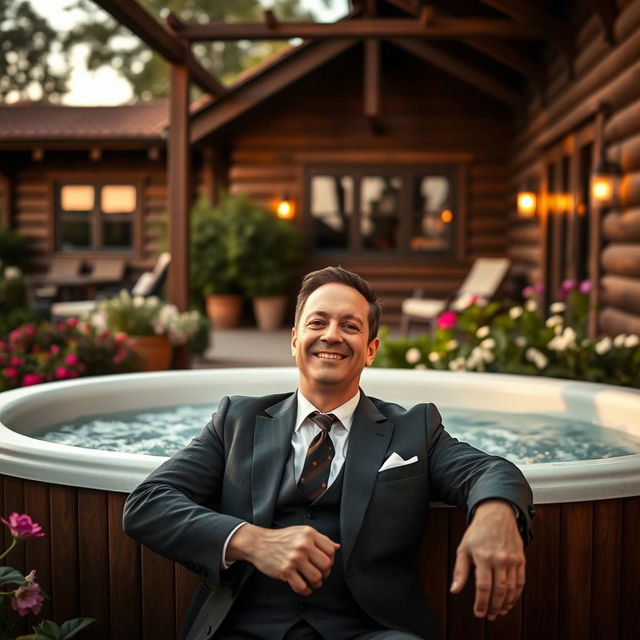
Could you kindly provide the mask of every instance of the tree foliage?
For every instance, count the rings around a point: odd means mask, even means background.
[[[144,42],[130,37],[130,32],[100,10],[90,0],[78,0],[78,6],[87,12],[88,18],[86,22],[77,26],[72,33],[73,40],[89,43],[90,53],[87,63],[89,69],[94,70],[104,65],[111,65],[131,83],[135,97],[146,99],[167,96],[169,91],[169,81],[168,66],[164,59],[150,50]],[[263,9],[258,0],[138,0],[159,21],[164,22],[169,12],[175,12],[182,20],[197,22],[221,21],[230,22],[254,22],[263,20]],[[266,57],[287,45],[287,42],[273,41],[264,42],[248,41],[231,42],[197,43],[192,46],[192,51],[201,64],[223,82],[232,82],[241,72],[252,67]],[[274,7],[277,17],[282,20],[311,19],[313,15],[300,9],[298,0],[277,0]]]
[[[0,100],[4,101],[9,97],[13,99],[31,99],[45,96],[52,101],[57,101],[66,90],[69,71],[64,43],[45,18],[36,13],[27,0],[0,0],[0,32],[2,36],[0,44]],[[53,53],[56,59],[55,64],[51,61]]]

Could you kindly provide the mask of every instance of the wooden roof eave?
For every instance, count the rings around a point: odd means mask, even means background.
[[[215,131],[247,112],[261,102],[270,97],[357,44],[357,40],[348,39],[303,43],[288,55],[280,59],[270,68],[240,84],[229,88],[225,94],[200,111],[191,116],[191,143],[197,143]]]

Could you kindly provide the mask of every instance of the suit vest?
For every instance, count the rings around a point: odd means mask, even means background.
[[[321,587],[308,596],[301,596],[293,592],[288,583],[270,578],[256,570],[246,582],[222,626],[220,636],[232,632],[241,632],[272,640],[280,640],[290,628],[302,619],[312,626],[321,636],[335,640],[345,640],[364,633],[382,629],[379,625],[363,612],[353,598],[345,582],[341,548],[336,554],[331,572]],[[276,529],[297,525],[309,525],[336,542],[340,542],[340,505],[343,482],[344,465],[336,479],[324,493],[311,503],[298,489],[295,479],[292,448],[277,498],[272,528]]]

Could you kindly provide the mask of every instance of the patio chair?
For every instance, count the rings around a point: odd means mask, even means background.
[[[130,289],[131,295],[146,297],[157,294],[163,284],[171,259],[169,252],[164,252],[158,256],[152,270],[143,272]],[[51,307],[51,316],[55,319],[62,319],[85,315],[95,310],[99,299],[104,299],[118,295],[119,291],[129,287],[121,286],[116,288],[111,288],[103,292],[93,300],[85,300],[55,303]]]
[[[75,257],[54,256],[51,260],[48,270],[44,277],[42,284],[33,288],[33,293],[37,299],[53,299],[58,295],[59,287],[55,282],[55,280],[78,276],[82,266],[82,259]]]
[[[446,310],[461,311],[471,304],[474,296],[478,296],[489,299],[493,297],[507,274],[510,264],[509,258],[477,258],[474,262],[471,269],[460,287],[450,299],[425,299],[416,296],[403,300],[402,305],[401,329],[405,336],[409,334],[411,322],[421,322],[429,324],[432,332],[435,328],[435,323],[439,315]]]

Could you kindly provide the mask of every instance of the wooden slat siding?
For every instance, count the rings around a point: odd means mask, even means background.
[[[618,211],[614,211],[606,215],[603,221],[603,233],[605,241],[623,243],[627,242],[640,243],[640,207],[627,209],[623,212]]]
[[[611,275],[601,278],[601,283],[604,289],[601,294],[601,300],[604,304],[635,315],[640,318],[640,279],[635,279]],[[637,252],[640,256],[640,245]]]
[[[78,559],[79,547],[77,502],[77,494],[74,488],[53,485],[49,485],[50,528],[52,597],[52,611],[53,619],[59,622],[76,617],[82,609],[79,596],[80,587]],[[84,615],[92,615],[88,611]]]
[[[640,278],[640,248],[638,243],[628,244],[611,244],[604,249],[601,259],[603,267],[607,273],[634,278]]]
[[[523,596],[522,609],[523,613],[522,640],[564,640],[558,633],[559,604],[560,548],[561,505],[539,505],[533,525],[534,540],[527,549],[526,554],[527,559],[526,572],[527,582]]]
[[[619,636],[620,640],[636,640],[638,636],[638,603],[640,603],[640,554],[638,550],[638,540],[640,529],[640,497],[625,498],[623,509],[622,538],[621,555],[622,559]]]
[[[179,565],[175,563],[175,621],[176,637],[179,637],[179,632],[185,615],[194,593],[196,589],[201,582],[201,577]]]
[[[108,640],[112,638],[110,622],[112,605],[110,598],[109,546],[107,507],[107,492],[89,489],[77,489],[78,554],[80,593],[80,609],[83,615],[95,618],[96,622],[87,629],[87,637],[91,640]]]
[[[110,619],[111,627],[111,637],[121,640],[139,640],[142,636],[140,556],[140,546],[125,534],[122,528],[122,512],[126,496],[122,494],[109,493],[107,500],[109,540],[109,570],[111,613]]]
[[[593,502],[566,504],[562,506],[562,516],[560,532],[560,557],[559,614],[558,637],[564,640],[583,640],[589,637],[591,603],[590,599],[592,574],[591,569],[591,562],[593,550]]]
[[[614,336],[623,333],[634,333],[640,335],[640,318],[636,315],[632,314],[610,307],[606,307],[599,313],[598,320],[600,330],[607,335]]]
[[[640,205],[640,172],[629,172],[624,175],[620,184],[620,196],[621,206],[624,208],[635,207]]]
[[[640,170],[640,133],[629,137],[617,144],[608,145],[608,157],[618,159],[623,171],[628,172],[632,172]],[[636,112],[640,114],[640,102],[636,102]]]
[[[615,112],[607,121],[604,126],[604,137],[610,144],[614,144],[626,138],[634,136],[640,132],[640,120],[638,117],[639,102],[635,101]]]
[[[426,533],[420,551],[420,563],[422,583],[426,594],[433,608],[434,613],[438,621],[443,637],[447,637],[447,595],[450,585],[448,573],[450,537],[449,532],[449,507],[431,507],[428,517]]]
[[[52,570],[51,566],[52,554],[52,529],[50,520],[49,497],[49,488],[46,484],[28,481],[24,481],[25,503],[25,513],[29,514],[33,520],[41,525],[46,537],[30,540],[25,546],[27,572],[35,568],[38,581],[42,586],[46,593],[53,597]],[[47,600],[44,604],[41,615],[48,618],[52,616],[51,601]]]
[[[447,628],[447,640],[467,639],[484,640],[485,636],[485,623],[483,619],[476,618],[473,613],[473,607],[475,599],[475,582],[472,569],[463,592],[456,594],[451,594],[448,589]],[[450,509],[449,514],[449,567],[448,576],[450,585],[453,569],[455,565],[457,547],[466,529],[466,516],[460,509]]]
[[[175,636],[175,601],[174,578],[174,565],[171,561],[156,554],[142,546],[141,551],[142,618],[143,622],[142,636],[143,640],[156,640],[160,638],[164,640],[173,640]]]
[[[594,503],[593,563],[592,578],[590,639],[595,640],[602,638],[618,638],[621,568],[621,545],[623,504],[621,500],[605,500]]]

